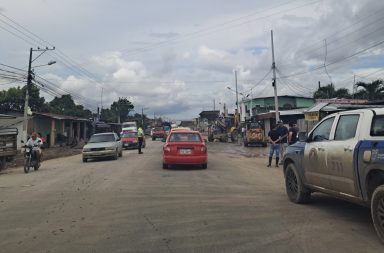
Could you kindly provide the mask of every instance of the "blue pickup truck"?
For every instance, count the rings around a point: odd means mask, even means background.
[[[375,108],[340,112],[328,116],[320,121],[308,134],[298,142],[288,147],[283,159],[286,190],[289,199],[296,203],[305,203],[309,201],[312,192],[320,192],[370,207],[374,226],[380,240],[384,243],[384,110]]]

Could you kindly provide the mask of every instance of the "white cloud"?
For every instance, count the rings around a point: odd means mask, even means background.
[[[123,1],[118,5],[99,0],[76,1],[72,0],[58,2],[46,1],[44,5],[37,5],[25,0],[18,1],[4,0],[0,6],[1,11],[54,45],[81,65],[76,67],[53,54],[44,54],[35,64],[54,58],[59,63],[51,68],[39,68],[38,72],[67,90],[99,103],[102,90],[104,107],[122,96],[130,98],[137,107],[149,107],[148,113],[171,114],[177,117],[196,117],[202,109],[213,109],[213,100],[234,106],[234,94],[225,89],[225,85],[234,85],[234,68],[238,71],[239,91],[245,91],[257,83],[271,68],[271,53],[270,30],[274,30],[275,54],[278,76],[309,72],[305,74],[292,76],[278,83],[278,94],[299,94],[316,88],[319,81],[324,84],[331,82],[323,67],[316,71],[308,71],[324,64],[325,54],[324,38],[328,40],[326,63],[341,62],[330,65],[327,69],[336,85],[349,87],[350,78],[354,72],[361,75],[381,68],[379,59],[384,54],[383,49],[377,47],[350,59],[345,58],[373,44],[383,40],[382,13],[384,2],[376,0],[324,0],[299,8],[293,8],[308,2],[291,2],[274,9],[281,1],[261,1],[244,0],[241,5],[233,1],[174,1],[171,9],[165,2],[152,1],[150,10],[147,3]],[[28,43],[0,29],[0,36],[5,50],[0,50],[0,62],[22,68],[27,64],[28,48],[35,46],[33,41]],[[254,89],[254,96],[272,95],[271,74]],[[92,73],[88,76],[80,67]],[[380,77],[380,72],[369,77]],[[27,10],[30,15],[23,15]]]

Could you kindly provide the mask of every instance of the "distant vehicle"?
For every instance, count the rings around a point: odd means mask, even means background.
[[[137,132],[131,131],[126,131],[121,134],[121,138],[122,144],[124,149],[128,149],[130,148],[134,149],[138,148],[138,139]],[[142,145],[142,148],[145,148],[145,140]]]
[[[97,158],[111,157],[116,160],[117,158],[122,156],[122,143],[120,139],[116,133],[109,132],[111,133],[101,133],[92,135],[87,144],[83,148],[82,154],[82,158],[83,162],[87,162],[89,158],[90,159]]]
[[[130,122],[123,122],[122,125],[122,132],[127,131],[137,131],[137,123],[134,121]]]
[[[158,138],[164,139],[166,136],[166,132],[163,127],[155,127],[152,131],[152,136],[151,136],[153,141],[157,139]]]
[[[207,167],[207,147],[201,135],[198,131],[185,130],[183,131],[171,131],[169,136],[168,136],[165,144],[163,147],[163,168],[166,169],[172,165],[196,165],[200,166],[204,169],[208,168]]]
[[[266,140],[264,129],[260,122],[246,122],[245,128],[244,145],[246,147],[250,145],[256,145],[263,146],[263,147],[267,146],[267,138]]]
[[[300,137],[299,142],[288,146],[283,159],[287,195],[292,202],[299,203],[309,202],[312,192],[321,192],[370,207],[373,223],[379,238],[384,244],[384,108],[378,109],[364,109],[340,112],[327,116],[312,129],[307,138]]]

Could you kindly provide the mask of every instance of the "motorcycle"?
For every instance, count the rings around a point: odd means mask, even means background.
[[[36,156],[34,156],[32,152],[33,148],[38,147],[38,145],[24,145],[25,150],[24,155],[24,172],[27,173],[29,172],[30,168],[32,168],[33,167],[36,172],[39,169],[40,165],[40,160],[37,159]],[[41,142],[40,140],[39,142]]]

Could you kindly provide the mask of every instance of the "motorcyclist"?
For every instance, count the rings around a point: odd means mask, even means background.
[[[39,138],[37,133],[35,132],[34,131],[31,135],[31,138],[27,141],[26,146],[31,146],[32,148],[32,157],[35,157],[37,161],[39,161],[40,163],[41,155],[41,146],[43,142],[42,142],[41,138]]]

